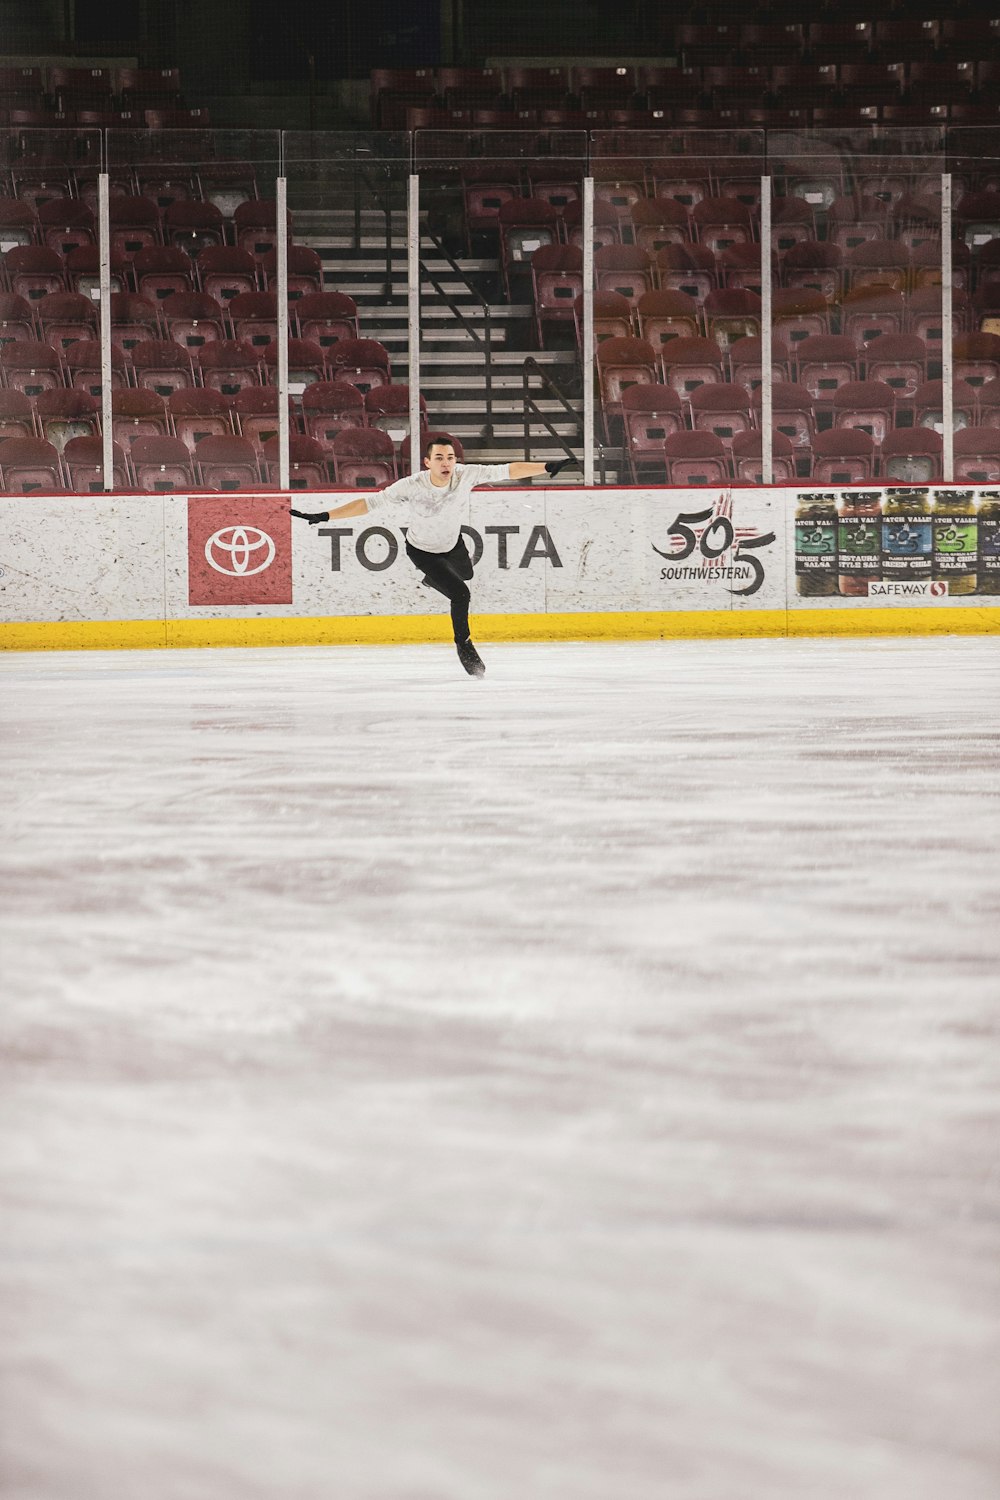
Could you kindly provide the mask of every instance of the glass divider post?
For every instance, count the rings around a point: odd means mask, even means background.
[[[420,258],[420,176],[412,173],[408,179],[407,287],[408,309],[408,369],[409,403],[410,473],[418,473],[423,465],[420,450],[420,295],[421,281]]]
[[[772,357],[771,180],[770,176],[762,176],[760,187],[761,323],[761,400],[762,484],[769,485],[773,483],[773,445],[772,394],[773,362]]]
[[[101,404],[103,487],[106,493],[114,489],[113,433],[111,345],[109,188],[109,175],[102,171],[98,177],[99,300],[101,367]]]
[[[277,235],[276,240],[278,323],[278,385],[279,489],[288,491],[290,483],[289,432],[288,307],[287,246],[287,179],[280,175],[276,180],[276,213]]]
[[[594,198],[594,178],[588,175],[583,180],[582,234],[583,238],[583,260],[582,273],[583,295],[583,346],[581,352],[583,387],[584,456],[584,484],[591,487],[594,483],[594,430],[595,412],[594,389]]]
[[[953,482],[954,476],[953,332],[952,255],[952,192],[951,173],[945,173],[941,178],[942,332],[942,405],[943,447],[942,476],[945,482]]]

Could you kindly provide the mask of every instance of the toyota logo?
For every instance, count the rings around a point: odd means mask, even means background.
[[[229,526],[216,531],[205,543],[205,557],[210,566],[219,573],[237,577],[248,577],[262,572],[268,568],[274,559],[276,551],[274,542],[268,534],[258,528],[250,526]]]

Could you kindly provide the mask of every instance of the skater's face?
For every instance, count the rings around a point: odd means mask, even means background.
[[[451,444],[433,444],[428,455],[424,459],[424,465],[429,471],[431,482],[438,487],[449,485],[456,463],[456,457],[454,449]]]

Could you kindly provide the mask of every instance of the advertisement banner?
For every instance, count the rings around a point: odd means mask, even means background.
[[[293,604],[291,526],[287,496],[225,495],[190,497],[187,501],[187,546],[188,604],[195,605]]]

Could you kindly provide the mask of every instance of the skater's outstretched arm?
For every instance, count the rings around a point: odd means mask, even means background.
[[[303,512],[290,507],[290,515],[306,520],[311,526],[335,518],[343,518],[359,516],[367,514],[369,508],[364,497],[358,497],[330,510],[321,512]]]
[[[521,479],[535,477],[545,472],[553,478],[564,467],[573,460],[567,458],[559,461],[551,461],[546,463],[524,462],[511,462],[509,466],[511,480],[515,481]]]

